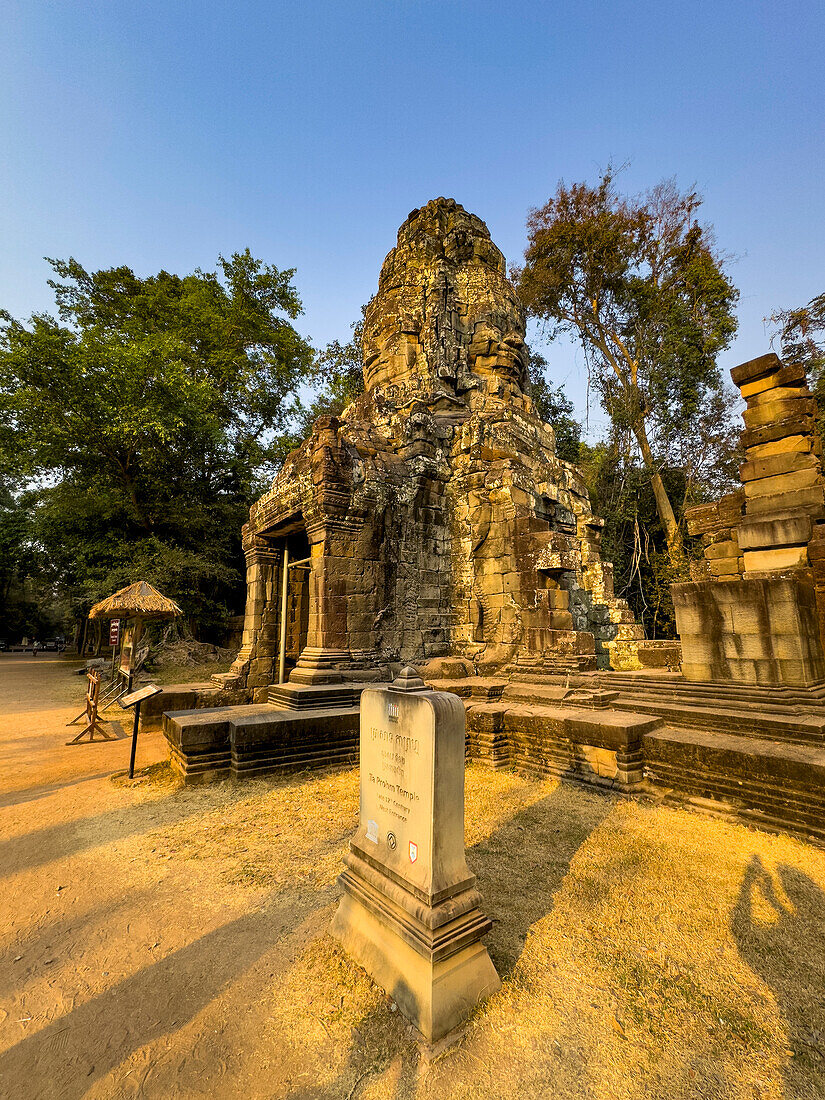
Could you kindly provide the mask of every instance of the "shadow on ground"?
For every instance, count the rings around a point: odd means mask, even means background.
[[[490,835],[467,850],[467,863],[476,875],[483,900],[482,909],[495,923],[485,942],[502,981],[506,981],[517,964],[530,928],[552,911],[555,896],[576,854],[617,804],[610,796],[582,792],[583,816],[571,821],[568,787],[567,805],[562,805],[561,786],[546,797],[517,812]],[[358,1023],[347,1061],[333,1082],[323,1087],[299,1087],[287,1093],[289,1100],[341,1100],[358,1095],[374,1078],[383,1078],[384,1096],[399,1100],[410,1100],[415,1094],[421,1051],[405,1021],[388,999]]]
[[[0,1094],[7,1096],[29,1096],[44,1100],[80,1100],[93,1085],[141,1047],[186,1025],[228,986],[250,968],[281,939],[286,939],[320,904],[329,903],[329,893],[319,895],[315,903],[290,891],[264,910],[251,913],[227,923],[129,977],[21,1041],[0,1056]],[[284,928],[284,916],[289,913],[289,927]],[[101,1019],[108,1022],[104,1029],[99,1028]],[[282,969],[292,960],[285,956]]]
[[[785,1066],[786,1096],[808,1095],[804,1084],[819,1074],[825,1096],[825,958],[822,947],[825,924],[825,892],[806,874],[790,865],[780,864],[776,870],[777,883],[758,855],[754,855],[746,870],[737,902],[731,914],[731,930],[741,957],[770,990],[786,1025],[789,1050],[793,1052]]]
[[[58,781],[38,787],[15,790],[0,795],[0,809],[3,809],[25,804],[42,799],[62,790],[104,778],[112,774],[113,768],[108,769],[75,778]]]
[[[46,827],[0,841],[0,868],[4,877],[31,870],[104,844],[108,844],[164,826],[172,825],[203,812],[203,806],[198,799],[173,799],[151,800],[127,806],[120,806],[97,815],[76,818],[66,822]]]

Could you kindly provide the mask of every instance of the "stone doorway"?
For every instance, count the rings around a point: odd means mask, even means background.
[[[286,612],[286,624],[285,677],[288,678],[307,642],[309,619],[309,569],[299,564],[288,568]],[[291,535],[285,540],[290,563],[300,563],[310,556],[309,542],[304,530]]]

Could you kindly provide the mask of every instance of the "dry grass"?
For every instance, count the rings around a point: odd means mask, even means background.
[[[272,1078],[271,1096],[386,1098],[414,1097],[675,1097],[768,1098],[825,1096],[825,966],[821,945],[825,910],[825,853],[789,837],[776,837],[655,804],[614,800],[582,789],[471,766],[467,769],[467,853],[495,926],[487,945],[504,982],[500,992],[477,1010],[459,1047],[428,1066],[420,1063],[410,1032],[385,995],[325,937],[313,939],[269,996],[264,1024],[274,1044],[300,1058],[308,1092]],[[142,842],[169,859],[207,861],[222,880],[271,898],[296,894],[332,908],[340,859],[357,817],[357,771],[172,792],[172,799],[198,799],[203,812],[148,834]],[[161,772],[147,783],[168,783]]]
[[[158,684],[184,684],[209,681],[212,675],[229,671],[231,667],[233,658],[222,661],[211,661],[195,664],[188,662],[170,664],[144,671],[141,676]]]

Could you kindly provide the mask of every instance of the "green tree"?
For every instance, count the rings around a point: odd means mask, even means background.
[[[34,543],[41,549],[55,582],[81,606],[140,576],[160,585],[202,624],[222,618],[227,603],[235,602],[244,585],[238,569],[240,528],[251,500],[294,441],[298,386],[310,371],[313,352],[291,323],[302,311],[292,272],[259,262],[247,251],[219,261],[217,271],[178,276],[164,272],[142,279],[127,267],[88,273],[76,260],[51,261],[59,319],[38,313],[26,325],[3,313],[0,329],[0,443],[18,480],[36,490]]]
[[[825,412],[825,293],[814,298],[804,306],[774,312],[769,319],[778,329],[782,358],[789,362],[799,362],[805,365],[810,385],[818,399],[820,436],[824,435],[822,417]]]
[[[554,197],[529,215],[524,267],[513,271],[527,311],[544,322],[546,335],[571,334],[581,342],[596,389],[616,429],[631,431],[650,482],[670,559],[677,573],[685,568],[685,547],[679,522],[663,476],[696,418],[725,391],[715,357],[728,345],[737,328],[733,311],[738,295],[727,276],[709,230],[695,219],[701,200],[695,192],[681,194],[672,182],[663,182],[639,198],[624,198],[616,191],[613,172],[608,170],[596,185],[560,183]]]
[[[530,349],[528,364],[528,376],[530,387],[530,393],[539,416],[554,428],[557,452],[560,458],[573,463],[578,462],[581,439],[581,424],[575,419],[573,402],[568,398],[562,385],[554,387],[550,384],[547,374],[548,364],[544,356]]]
[[[310,375],[310,383],[317,390],[317,395],[309,406],[302,411],[300,419],[300,433],[303,437],[308,436],[316,419],[325,415],[337,416],[364,391],[362,344],[364,317],[366,306],[362,306],[360,318],[351,324],[352,336],[344,345],[337,340],[333,341],[317,354]]]
[[[606,440],[593,445],[581,442],[579,464],[584,474],[594,512],[605,520],[601,543],[602,555],[613,564],[616,593],[628,600],[638,622],[643,625],[648,638],[675,637],[676,627],[670,585],[679,578],[669,556],[666,536],[660,520],[649,476],[640,459],[630,431],[612,428]],[[738,483],[736,452],[724,451],[724,462],[718,467],[714,466],[713,448],[708,448],[708,473],[691,483],[681,466],[663,468],[662,477],[677,514],[681,515],[685,505],[714,499]],[[701,559],[703,551],[701,540],[686,538],[686,554]]]
[[[805,364],[814,383],[818,385],[825,370],[825,293],[813,298],[805,306],[777,311],[772,314],[770,320],[779,327],[782,356],[790,362],[801,362]]]

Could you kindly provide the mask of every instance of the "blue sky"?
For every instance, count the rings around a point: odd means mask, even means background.
[[[348,335],[348,326],[375,288],[380,265],[408,211],[439,195],[449,195],[483,218],[510,262],[522,257],[526,211],[548,199],[559,180],[594,179],[607,164],[629,162],[621,185],[634,193],[672,175],[682,187],[699,186],[720,247],[736,258],[730,270],[741,292],[739,337],[721,361],[726,368],[768,350],[763,318],[777,307],[801,304],[825,289],[825,153],[825,5],[818,3],[595,3],[387,0],[383,2],[239,2],[5,0],[0,48],[0,306],[21,317],[52,306],[43,256],[74,256],[90,269],[127,263],[140,273],[214,268],[216,256],[244,248],[281,267],[293,267],[306,311],[298,326],[317,343]],[[568,346],[548,349],[553,373],[584,411],[581,359]]]

